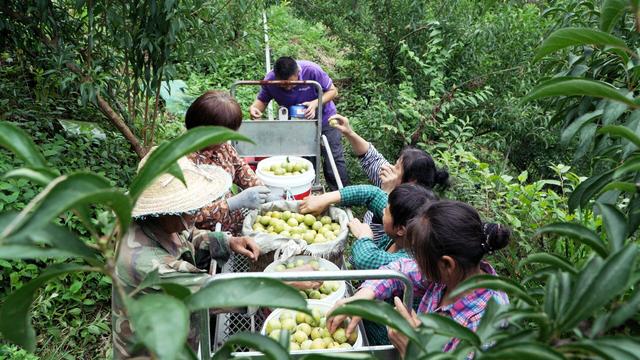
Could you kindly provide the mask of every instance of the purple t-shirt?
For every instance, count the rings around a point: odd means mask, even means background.
[[[273,99],[281,106],[287,107],[318,99],[317,89],[312,85],[298,85],[289,91],[276,85],[264,85],[256,98],[266,104]],[[300,60],[297,62],[300,68],[299,80],[312,80],[318,82],[324,91],[328,91],[331,87],[333,83],[331,78],[322,70],[320,66],[310,61]],[[323,103],[323,124],[327,124],[329,117],[336,114],[336,108],[334,103],[331,101],[327,103]],[[263,80],[275,80],[275,75],[273,71],[270,71]]]

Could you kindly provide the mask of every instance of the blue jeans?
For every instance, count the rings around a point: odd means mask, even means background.
[[[341,140],[341,134],[339,130],[327,124],[323,124],[322,135],[325,135],[327,139],[343,186],[347,186],[349,182],[343,148]],[[331,191],[337,190],[337,183],[326,152],[324,146],[321,146],[321,153],[323,160],[323,174]]]

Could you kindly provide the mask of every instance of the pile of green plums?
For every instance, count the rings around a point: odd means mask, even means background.
[[[309,244],[316,244],[334,241],[340,232],[341,228],[339,223],[333,222],[332,218],[328,216],[323,216],[318,219],[314,216],[310,214],[305,215],[288,211],[269,211],[263,214],[258,215],[253,225],[253,230],[257,232],[263,232],[273,235],[277,235],[288,238],[305,240]]]

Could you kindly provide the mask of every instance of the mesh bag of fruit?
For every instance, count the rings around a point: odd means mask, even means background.
[[[250,211],[245,218],[242,230],[243,235],[253,237],[261,249],[261,253],[271,255],[269,262],[274,260],[273,255],[277,252],[280,256],[277,260],[282,260],[288,257],[300,254],[331,258],[342,254],[348,233],[348,217],[346,212],[340,208],[332,207],[324,214],[319,217],[307,214],[303,215],[298,212],[299,205],[297,201],[280,200],[262,205],[260,209]]]

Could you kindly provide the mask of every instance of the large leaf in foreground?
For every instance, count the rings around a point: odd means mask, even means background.
[[[550,34],[537,49],[534,59],[536,61],[549,54],[565,48],[574,46],[591,45],[608,46],[623,49],[627,49],[626,44],[623,40],[605,32],[594,29],[579,27],[569,27],[557,30]]]
[[[358,316],[376,323],[388,326],[400,332],[414,341],[420,344],[420,339],[414,329],[391,305],[381,301],[359,300],[355,300],[336,308],[331,315],[345,315]]]
[[[551,233],[556,235],[568,237],[592,248],[600,256],[605,257],[608,255],[608,251],[602,239],[593,231],[579,224],[565,223],[554,223],[541,228],[536,232],[534,236]]]
[[[9,295],[5,300],[0,312],[0,332],[4,338],[22,347],[31,352],[35,351],[36,340],[35,331],[31,323],[31,315],[30,308],[39,288],[48,281],[60,275],[73,272],[86,271],[90,270],[89,268],[77,265],[63,264],[65,265],[54,265],[49,267],[40,275]]]
[[[30,137],[21,129],[15,125],[7,122],[0,122],[0,145],[8,149],[21,159],[30,167],[43,168],[47,167],[46,161]]]
[[[153,182],[158,176],[169,171],[175,164],[177,160],[186,155],[204,148],[230,140],[250,141],[248,138],[227,128],[214,126],[195,127],[169,142],[164,143],[152,152],[144,165],[140,170],[130,186],[130,194],[133,199],[137,199],[147,186]],[[176,166],[175,170],[180,170]]]
[[[189,309],[193,311],[210,308],[232,308],[249,306],[254,307],[287,308],[309,313],[306,301],[300,294],[298,290],[277,280],[268,278],[238,278],[236,279],[225,279],[214,281],[210,283],[186,299],[186,303]]]
[[[141,297],[140,299],[129,301],[127,304],[130,319],[135,331],[137,339],[156,355],[156,358],[170,360],[175,359],[182,350],[187,339],[189,328],[189,312],[182,301],[180,301],[173,297],[163,294],[150,294]]]
[[[256,351],[263,353],[267,359],[274,360],[289,359],[288,351],[281,346],[279,342],[265,336],[259,334],[243,332],[243,333],[236,334],[228,338],[223,347],[218,350],[214,355],[213,360],[221,360],[234,359],[232,353],[236,346],[240,346],[247,347]]]
[[[640,105],[622,94],[614,87],[604,82],[579,78],[563,78],[559,79],[552,79],[537,86],[528,94],[523,98],[523,102],[547,97],[564,96],[588,96],[613,100],[623,103],[633,108],[639,108]]]
[[[474,276],[462,282],[451,292],[450,297],[454,297],[462,294],[474,289],[489,289],[500,290],[512,295],[513,295],[531,305],[535,305],[536,301],[532,298],[522,286],[511,280],[487,274],[488,275],[480,275]]]
[[[2,231],[0,237],[8,237],[23,231],[32,231],[40,228],[53,221],[59,214],[77,207],[82,209],[88,205],[102,204],[109,207],[115,212],[122,230],[126,231],[131,220],[132,205],[129,197],[118,190],[113,189],[109,181],[98,175],[90,173],[76,173],[70,175],[60,176],[53,181],[21,211],[19,215]]]

